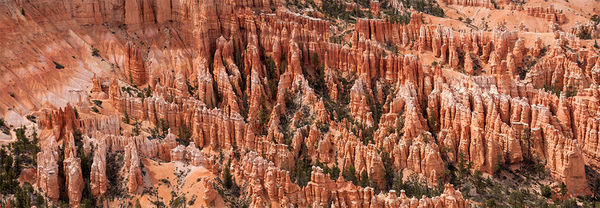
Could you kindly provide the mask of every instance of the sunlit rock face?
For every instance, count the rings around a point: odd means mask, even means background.
[[[78,207],[92,199],[110,199],[95,204],[152,206],[155,195],[167,203],[183,196],[201,206],[216,207],[231,205],[231,197],[222,194],[221,185],[228,174],[241,191],[249,206],[308,207],[467,207],[478,202],[465,200],[463,186],[450,179],[460,164],[468,164],[469,173],[481,173],[495,181],[505,168],[517,172],[535,165],[550,176],[543,183],[557,190],[563,182],[570,196],[590,195],[594,172],[600,171],[599,131],[600,55],[594,40],[600,33],[590,14],[600,9],[598,2],[584,3],[586,8],[567,2],[558,5],[479,0],[439,0],[442,17],[396,0],[359,2],[343,1],[299,1],[295,3],[277,0],[242,1],[226,0],[119,0],[33,1],[10,0],[0,3],[1,30],[0,47],[4,49],[0,64],[0,115],[12,130],[24,126],[36,132],[40,151],[35,156],[36,163],[21,174],[51,203],[57,204],[67,199],[70,206]],[[413,176],[437,193],[423,197],[392,187],[394,181],[406,181]],[[0,141],[17,135],[1,133]],[[338,17],[328,8],[335,4]]]

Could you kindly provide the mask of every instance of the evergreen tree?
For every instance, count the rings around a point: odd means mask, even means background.
[[[230,189],[232,188],[233,184],[233,178],[230,172],[230,170],[231,160],[229,160],[225,166],[223,170],[222,176],[223,180],[223,184],[225,188]]]
[[[343,178],[347,181],[351,181],[353,184],[357,185],[358,179],[357,181],[355,169],[353,165],[351,165],[345,169],[344,170],[342,174]]]
[[[366,187],[371,186],[371,182],[368,176],[368,172],[367,174],[366,170],[364,170],[361,172],[360,181],[360,186],[362,187]]]

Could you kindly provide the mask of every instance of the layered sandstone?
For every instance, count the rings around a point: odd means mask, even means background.
[[[125,163],[124,165],[126,176],[127,182],[126,186],[129,193],[137,193],[138,188],[143,185],[142,175],[140,167],[140,161],[137,148],[134,142],[130,142],[125,148],[125,155],[124,159]]]
[[[464,6],[483,7],[494,9],[494,6],[490,0],[444,0],[443,2],[447,4]]]
[[[56,142],[54,138],[50,138],[47,144],[42,149],[43,151],[37,154],[38,161],[37,162],[38,166],[37,169],[36,184],[48,198],[55,201],[59,199],[59,189],[58,166],[57,161],[59,156],[58,147]]]
[[[375,194],[373,188],[369,187],[364,188],[356,186],[349,182],[346,182],[341,178],[336,181],[331,180],[328,175],[324,175],[319,167],[313,167],[311,175],[311,179],[305,187],[300,187],[289,180],[289,172],[276,168],[273,164],[266,161],[254,152],[250,152],[243,159],[240,164],[232,164],[235,177],[243,181],[247,181],[250,185],[249,189],[252,202],[251,206],[267,206],[275,204],[284,205],[311,206],[326,206],[329,202],[335,207],[358,206],[400,206],[445,207],[466,207],[467,204],[460,193],[454,189],[452,185],[446,185],[444,193],[438,197],[417,199],[415,198],[409,199],[402,190],[400,197],[396,195],[395,191],[384,193]],[[264,189],[266,192],[259,191]],[[252,178],[250,181],[246,178]],[[332,202],[328,201],[333,198]]]
[[[325,20],[322,14],[288,9],[285,2],[216,0],[198,1],[142,0],[60,2],[56,1],[17,1],[14,11],[24,8],[28,15],[16,14],[6,27],[39,24],[52,29],[48,34],[69,37],[55,41],[58,46],[41,41],[31,44],[68,49],[51,53],[37,54],[37,47],[28,52],[8,51],[6,60],[31,52],[44,62],[22,67],[12,63],[7,68],[32,69],[6,73],[7,84],[0,84],[0,89],[16,89],[16,96],[0,103],[0,110],[25,112],[41,107],[41,103],[25,103],[25,91],[54,85],[44,83],[20,88],[17,82],[48,74],[59,74],[48,82],[60,82],[74,74],[74,80],[86,80],[83,85],[71,84],[63,89],[74,91],[70,99],[53,103],[59,107],[40,110],[37,126],[43,136],[42,151],[37,156],[36,184],[49,199],[56,201],[61,187],[66,188],[72,207],[80,204],[83,180],[73,133],[82,132],[85,154],[91,156],[90,188],[94,197],[105,196],[108,187],[106,155],[124,153],[124,166],[121,171],[128,192],[135,196],[146,185],[141,163],[145,159],[195,167],[203,166],[215,175],[223,169],[215,158],[223,152],[221,159],[232,159],[231,168],[238,183],[244,184],[252,206],[327,206],[330,202],[335,207],[466,207],[467,203],[459,192],[448,184],[440,197],[416,199],[394,191],[375,193],[374,187],[358,187],[340,178],[335,182],[318,167],[313,167],[310,182],[303,187],[289,180],[298,160],[307,159],[344,170],[353,167],[358,175],[365,172],[377,187],[384,186],[384,155],[388,153],[393,171],[414,173],[429,183],[444,182],[445,163],[456,163],[464,159],[472,164],[472,169],[494,174],[499,163],[518,168],[526,161],[537,161],[548,170],[554,181],[564,182],[573,195],[589,194],[585,169],[599,170],[597,111],[600,58],[590,41],[582,40],[577,36],[587,30],[592,38],[598,36],[597,25],[583,24],[565,32],[558,30],[553,34],[525,33],[500,27],[489,30],[457,29],[436,23],[437,19],[414,11],[407,25],[376,18],[356,18],[356,23]],[[526,7],[525,14],[559,24],[567,23],[567,14],[552,8]],[[444,0],[444,4],[481,8],[483,13],[494,8],[491,0]],[[216,192],[210,179],[201,181],[205,206],[215,205]],[[389,6],[372,0],[368,9],[376,17],[385,6],[405,10],[404,5],[392,0]],[[65,183],[58,177],[59,143],[65,148]],[[5,43],[22,42],[15,38],[19,33],[29,34],[25,42],[36,37],[20,28]],[[91,111],[92,99],[104,101],[99,113]],[[350,3],[342,5],[349,11],[361,9],[361,5]],[[188,146],[179,145],[187,132],[190,140]],[[63,72],[46,72],[61,68],[53,62],[65,64]],[[24,105],[13,107],[20,99]],[[332,41],[334,36],[341,37],[341,41]]]
[[[540,18],[542,18],[547,21],[560,24],[565,23],[567,19],[565,14],[560,11],[555,9],[551,7],[550,8],[536,7],[529,7],[525,8],[525,10],[528,15]]]
[[[106,159],[107,149],[105,141],[98,141],[95,146],[96,148],[93,154],[93,162],[91,166],[90,181],[90,188],[93,196],[101,196],[105,194],[107,190],[108,186],[108,182],[106,172]]]

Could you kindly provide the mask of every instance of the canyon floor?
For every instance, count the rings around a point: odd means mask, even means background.
[[[6,0],[0,2],[0,178],[0,207],[436,207],[600,207],[600,0],[174,0]]]

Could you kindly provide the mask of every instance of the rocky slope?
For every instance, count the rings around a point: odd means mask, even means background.
[[[517,4],[511,1],[423,1],[427,6],[408,1],[307,1],[262,0],[258,1],[211,0],[201,1],[144,0],[76,1],[48,0],[39,1],[13,0],[0,2],[2,62],[0,72],[0,111],[7,123],[1,125],[16,131],[1,134],[0,140],[19,141],[16,128],[27,126],[27,136],[36,137],[41,151],[32,156],[35,165],[22,171],[20,181],[31,181],[48,205],[97,206],[141,205],[192,206],[368,207],[460,207],[490,205],[480,199],[486,192],[468,190],[470,182],[456,181],[465,174],[499,181],[503,174],[536,168],[550,177],[533,182],[553,188],[550,203],[558,203],[573,196],[598,196],[600,163],[598,115],[600,64],[598,18],[590,14],[600,11],[600,3],[593,1],[583,10],[578,2],[534,1]],[[505,13],[542,19],[544,23],[497,18]],[[2,193],[2,203],[15,204],[15,193]],[[494,194],[497,203],[514,206],[511,201]],[[506,188],[510,197],[522,188]]]

